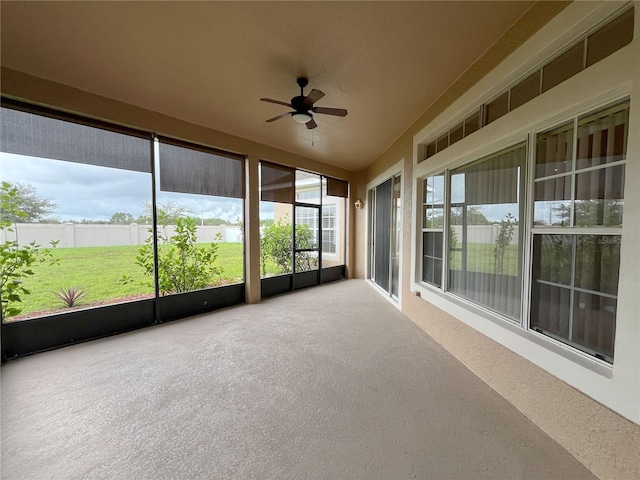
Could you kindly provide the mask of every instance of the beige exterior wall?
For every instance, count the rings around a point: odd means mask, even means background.
[[[246,241],[247,245],[247,302],[258,302],[260,297],[258,164],[261,159],[349,180],[351,187],[348,203],[347,271],[349,277],[365,278],[367,209],[357,210],[352,206],[357,198],[367,203],[367,185],[398,163],[403,179],[402,305],[402,311],[601,478],[639,478],[640,427],[622,415],[603,405],[580,391],[584,386],[571,384],[503,345],[499,337],[493,338],[461,320],[460,312],[446,311],[415,295],[411,274],[413,238],[411,225],[416,222],[412,203],[415,192],[414,170],[416,166],[414,136],[421,134],[419,139],[447,124],[461,111],[506,86],[507,77],[544,49],[566,41],[587,23],[595,21],[617,6],[610,3],[576,2],[564,10],[568,2],[539,2],[407,130],[367,171],[351,172],[153,112],[7,69],[2,69],[2,93],[10,97],[164,135],[247,155]],[[636,1],[636,34],[632,45],[617,53],[616,58],[590,68],[606,91],[610,82],[608,66],[623,71],[622,87],[631,93],[632,131],[640,131],[640,69],[638,62],[640,47],[640,4]],[[624,269],[621,275],[627,283],[626,292],[636,287],[635,298],[630,299],[624,308],[626,336],[616,346],[616,362],[620,344],[625,352],[638,351],[640,342],[638,294],[639,253],[629,246],[623,254]],[[634,207],[625,209],[625,235],[639,237],[640,191],[637,187],[640,176],[640,138],[636,134],[628,145],[636,160],[629,161],[625,202]],[[619,384],[631,380],[627,390],[639,389],[638,357],[631,352],[612,376]],[[583,80],[591,78],[592,73],[576,77],[557,89],[582,101],[603,90],[598,86],[581,91]],[[484,133],[495,138],[508,134],[510,127],[496,123],[495,128]],[[625,407],[625,416],[632,417],[631,407]],[[475,147],[466,142],[469,152]]]
[[[555,88],[425,162],[417,164],[418,147],[505,88],[621,7],[623,2],[573,2],[528,40],[512,30],[500,41],[416,122],[364,173],[354,175],[356,197],[366,198],[366,189],[400,161],[404,178],[401,310],[417,324],[601,478],[640,478],[640,314],[640,253],[636,245],[640,234],[640,136],[631,134],[628,145],[622,255],[615,366],[592,366],[573,361],[570,354],[558,355],[550,346],[533,344],[530,340],[474,313],[443,295],[434,295],[416,279],[416,254],[420,215],[416,188],[425,174],[500,150],[497,146],[525,138],[529,130],[549,126],[573,114],[595,109],[608,102],[631,95],[630,132],[640,132],[640,2],[635,2],[635,36],[632,44]],[[356,212],[355,236],[360,248],[354,252],[357,274],[364,277],[366,271],[366,212]],[[536,23],[536,15],[523,17],[520,26],[527,30],[527,22]],[[537,4],[541,16],[550,5]]]

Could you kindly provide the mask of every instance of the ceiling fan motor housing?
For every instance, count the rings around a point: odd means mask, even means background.
[[[297,96],[292,98],[291,100],[291,104],[293,108],[296,112],[303,113],[309,113],[309,111],[313,106],[314,105],[309,105],[304,102],[305,98],[305,96],[300,95],[302,96]]]

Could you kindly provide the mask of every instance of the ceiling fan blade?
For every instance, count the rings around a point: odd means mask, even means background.
[[[344,117],[347,115],[347,110],[345,109],[330,108],[322,107],[315,107],[311,109],[315,113],[325,114],[337,116]]]
[[[293,108],[291,104],[289,103],[284,102],[272,99],[266,98],[262,98],[259,100],[266,102],[282,105],[292,108]]]
[[[305,124],[306,125],[308,129],[313,129],[317,127],[317,125],[313,118],[310,121]]]
[[[310,93],[305,97],[304,102],[307,105],[312,105],[326,95],[321,91],[314,89],[312,89]]]
[[[289,116],[293,113],[296,113],[294,112],[287,112],[283,114],[282,114],[270,119],[266,120],[266,122],[272,122],[278,120],[287,116]]]

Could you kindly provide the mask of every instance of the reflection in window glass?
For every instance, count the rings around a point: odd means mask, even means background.
[[[610,361],[613,357],[613,341],[615,330],[615,316],[617,305],[618,277],[620,261],[620,236],[610,235],[534,235],[534,250],[532,278],[531,328]]]
[[[576,241],[576,258],[574,283],[576,287],[612,295],[617,295],[618,289],[618,278],[620,259],[620,236],[578,235]]]
[[[533,237],[533,260],[531,298],[531,328],[608,362],[613,362],[615,326],[620,259],[620,236],[602,228],[603,235],[583,235],[580,227],[621,227],[624,201],[625,165],[629,102],[624,102],[577,119],[576,139],[572,129],[566,129],[566,138],[555,141],[555,145],[577,142],[575,167],[563,167],[568,173],[554,177],[547,167],[561,164],[546,161],[555,154],[548,155],[548,146],[554,144],[553,135],[543,134],[538,143],[537,173],[550,176],[535,179],[536,204]],[[538,226],[559,226],[557,235],[536,232]],[[556,136],[565,135],[559,128]]]
[[[436,154],[436,141],[432,141],[434,142],[429,143],[426,148],[426,158],[429,158]]]
[[[577,157],[577,169],[592,167],[614,162],[625,160],[626,156],[626,142],[628,118],[628,108],[622,108],[618,107],[604,111],[580,120],[578,124]]]
[[[553,226],[570,226],[571,216],[571,183],[572,179],[570,175],[565,175],[547,180],[537,181],[535,185],[534,224],[540,226],[544,225]]]
[[[633,39],[634,23],[634,8],[630,8],[618,17],[610,22],[588,37],[587,56],[587,66],[590,66],[601,60],[630,43]]]
[[[572,170],[573,140],[573,121],[553,130],[538,135],[537,142],[536,171],[536,178],[546,177],[567,172]]]
[[[507,92],[502,95],[494,100],[490,103],[485,105],[485,125],[490,123],[505,115],[509,110],[509,93]]]
[[[543,93],[578,73],[584,68],[584,60],[583,56],[584,46],[584,42],[580,42],[553,60],[543,67]]]
[[[477,111],[469,117],[464,121],[464,135],[465,137],[477,131],[480,127],[480,115],[479,111]]]
[[[438,137],[436,145],[437,151],[437,152],[441,152],[449,146],[449,139],[448,132]]]
[[[621,226],[624,201],[624,177],[625,165],[599,169],[577,174],[576,179],[575,226]]]
[[[452,203],[449,215],[449,247],[452,255],[449,268],[449,290],[459,295],[514,319],[520,318],[520,297],[522,245],[520,237],[523,176],[527,148],[522,144],[452,172]],[[461,177],[464,187],[464,201],[454,203],[453,177]]]
[[[464,135],[464,127],[463,123],[460,123],[460,124],[453,127],[450,132],[450,145],[452,145],[462,139]]]
[[[423,281],[438,287],[442,286],[444,222],[445,184],[445,177],[443,173],[435,176],[427,177],[423,183],[423,226],[422,247],[423,253],[422,276]]]
[[[13,192],[10,201],[3,201],[1,242],[16,262],[32,242],[42,247],[38,250],[51,248],[50,255],[39,255],[43,262],[36,261],[30,269],[33,273],[16,278],[19,298],[12,296],[3,277],[2,302],[4,322],[62,313],[79,308],[88,308],[148,298],[154,295],[153,280],[146,277],[136,258],[149,235],[149,203],[151,199],[150,140],[29,113],[2,108],[2,150],[0,157],[4,195]]]
[[[540,94],[540,69],[510,89],[510,111],[528,102]]]
[[[451,200],[451,204],[457,204],[464,203],[465,199],[465,178],[464,173],[460,173],[452,172],[450,179],[450,187],[451,191],[450,196]]]

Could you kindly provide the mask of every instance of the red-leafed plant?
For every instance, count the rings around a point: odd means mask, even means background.
[[[56,292],[52,292],[52,294],[65,304],[67,307],[71,307],[76,306],[78,302],[87,292],[83,289],[79,287],[69,287],[67,288],[61,288]]]

